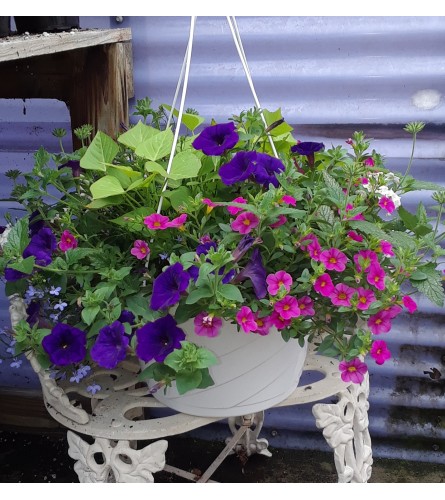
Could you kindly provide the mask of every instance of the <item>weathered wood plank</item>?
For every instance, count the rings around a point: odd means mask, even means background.
[[[56,33],[41,34],[25,36],[24,35],[8,37],[0,40],[0,62],[18,60],[42,55],[51,54],[84,48],[93,46],[131,41],[131,29],[123,28],[124,29],[94,30],[84,30]]]

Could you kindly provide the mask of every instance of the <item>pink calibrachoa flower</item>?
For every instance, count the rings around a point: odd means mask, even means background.
[[[282,202],[292,206],[296,206],[296,199],[293,197],[289,195],[284,195],[281,199]]]
[[[237,216],[237,217],[231,224],[231,229],[242,234],[246,234],[250,232],[259,225],[259,219],[256,215],[251,212],[244,212]]]
[[[347,204],[345,208],[346,215],[346,219],[351,220],[365,220],[364,216],[360,213],[355,215],[351,217],[348,216],[348,212],[354,209],[354,206],[351,204]]]
[[[374,315],[369,317],[367,324],[371,331],[373,335],[378,335],[382,333],[388,333],[391,329],[391,317],[389,313],[384,311],[380,311]]]
[[[349,231],[347,234],[348,237],[353,240],[357,242],[361,242],[364,240],[363,236],[362,236],[357,233],[353,231]]]
[[[283,298],[274,304],[274,310],[285,320],[300,316],[301,313],[299,308],[297,299],[292,296],[288,295]]]
[[[270,228],[275,228],[279,227],[283,225],[287,222],[287,218],[283,215],[281,213],[278,217],[278,220],[272,224],[269,225]]]
[[[350,300],[354,294],[356,290],[346,285],[346,284],[341,283],[336,285],[334,290],[329,296],[333,305],[349,307],[351,304]]]
[[[235,215],[240,212],[244,210],[243,209],[239,207],[229,205],[228,207],[227,205],[227,209],[231,215]],[[242,197],[238,197],[234,199],[233,202],[241,204],[246,204],[247,202],[248,201],[244,198]]]
[[[148,245],[145,241],[141,240],[135,240],[133,244],[133,248],[131,249],[130,253],[138,259],[142,260],[142,259],[146,258],[149,253],[150,253],[150,249]]]
[[[311,244],[315,242],[319,244],[317,237],[313,234],[311,233],[302,238],[302,239],[300,242],[300,246],[301,250],[306,251],[309,244]]]
[[[320,256],[322,252],[322,249],[318,241],[319,240],[315,240],[307,246],[307,250],[311,259],[316,261],[320,261]]]
[[[222,327],[222,319],[206,312],[201,312],[195,317],[194,322],[194,331],[198,336],[214,337],[218,336],[220,331]]]
[[[375,166],[375,162],[374,162],[373,158],[369,157],[364,160],[364,165],[366,166],[373,167]]]
[[[369,179],[365,177],[361,178],[360,177],[361,184],[365,186],[369,184]]]
[[[65,229],[62,234],[59,242],[58,245],[61,251],[65,252],[78,246],[78,242],[74,235],[69,231]]]
[[[218,206],[218,205],[208,198],[204,198],[200,201],[202,201],[202,203],[206,205],[210,208],[214,208]]]
[[[362,310],[367,310],[372,303],[376,301],[376,298],[374,293],[372,290],[363,288],[364,287],[360,287],[356,289],[356,291],[358,295],[357,302],[357,309]]]
[[[362,250],[355,254],[353,258],[356,268],[358,272],[368,272],[370,267],[372,263],[378,263],[378,257],[376,253],[370,250]]]
[[[379,245],[376,249],[376,252],[380,252],[384,254],[385,256],[390,257],[394,256],[395,255],[392,249],[392,246],[390,242],[383,240],[382,240]]]
[[[334,286],[330,277],[327,273],[322,274],[324,275],[319,276],[316,280],[314,284],[314,290],[324,296],[327,297],[335,290]]]
[[[402,299],[403,304],[410,314],[413,314],[417,309],[417,303],[409,296],[405,295]]]
[[[395,209],[395,205],[392,199],[385,196],[382,196],[379,200],[378,204],[382,209],[386,210],[388,214],[391,214]]]
[[[347,258],[345,254],[336,248],[332,248],[321,252],[320,256],[320,260],[325,266],[327,270],[334,270],[340,272],[344,271],[346,267]]]
[[[302,316],[312,316],[316,313],[313,307],[313,303],[312,299],[308,296],[305,296],[298,299],[298,305]]]
[[[164,230],[168,228],[169,218],[160,214],[154,213],[144,218],[144,223],[149,229],[154,230]]]
[[[282,286],[289,292],[293,282],[291,275],[284,270],[280,270],[273,274],[269,274],[266,279],[266,282],[268,286],[267,289],[270,295],[275,296],[280,290]]]
[[[364,380],[364,376],[368,370],[367,365],[358,358],[354,358],[349,361],[340,361],[339,368],[341,372],[341,377],[344,382],[351,382],[360,384]]]
[[[368,283],[380,290],[385,290],[385,273],[382,267],[377,263],[372,263],[369,268],[366,278]]]
[[[376,340],[371,344],[370,356],[375,359],[375,360],[378,365],[382,365],[387,360],[391,358],[391,353],[388,349],[385,341],[381,340]]]
[[[255,321],[257,324],[257,329],[252,333],[255,333],[263,336],[268,335],[271,327],[273,326],[272,321],[270,316],[266,316],[262,317],[259,316],[259,312],[254,314]]]
[[[237,323],[239,324],[246,333],[257,330],[258,326],[255,320],[255,316],[250,308],[246,306],[242,306],[239,312],[237,313],[236,318]]]
[[[167,223],[167,227],[172,228],[179,228],[182,226],[183,226],[187,219],[187,214],[181,214],[180,216],[172,220]]]
[[[272,323],[278,330],[282,330],[290,325],[292,321],[292,319],[284,319],[277,311],[273,311],[271,315],[270,314],[270,319]]]
[[[399,305],[394,304],[394,305],[384,308],[383,311],[389,314],[390,318],[392,319],[394,318],[403,311],[402,307]]]

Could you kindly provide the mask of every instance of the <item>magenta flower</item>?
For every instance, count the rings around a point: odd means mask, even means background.
[[[168,228],[169,218],[160,214],[154,213],[144,218],[144,223],[149,229],[154,230],[164,230]]]
[[[239,207],[229,205],[227,208],[228,212],[232,215],[235,215],[240,212],[244,210],[243,209]],[[242,197],[238,197],[233,200],[234,203],[242,204],[246,204],[247,202],[248,201],[244,198]]]
[[[365,159],[363,163],[364,163],[365,166],[374,167],[375,163],[373,159],[374,158],[369,157]]]
[[[292,319],[286,319],[281,316],[278,312],[274,310],[270,316],[270,320],[271,320],[273,326],[279,330],[283,330],[284,329],[290,325],[292,321]]]
[[[380,290],[385,290],[385,273],[382,267],[377,263],[372,263],[369,268],[366,278],[367,278],[368,283]]]
[[[167,223],[167,227],[172,228],[179,228],[186,222],[187,218],[187,214],[181,214],[180,216],[172,220]]]
[[[355,289],[348,286],[345,284],[341,283],[336,285],[333,292],[329,296],[333,305],[349,307],[351,304],[350,300],[355,293]]]
[[[378,335],[382,333],[388,333],[391,329],[391,317],[389,313],[385,311],[380,311],[374,315],[369,317],[367,324],[371,331],[373,335]]]
[[[316,261],[320,261],[320,257],[322,252],[322,249],[318,241],[318,239],[314,239],[314,241],[307,246],[307,250],[311,259]]]
[[[218,336],[222,327],[222,319],[206,312],[200,312],[194,319],[194,331],[198,336],[214,337]]]
[[[340,361],[339,368],[341,372],[341,377],[344,382],[351,382],[360,384],[364,380],[364,376],[368,370],[366,364],[362,362],[359,358],[354,358],[349,361]]]
[[[231,228],[235,231],[241,234],[246,234],[253,230],[253,229],[259,225],[260,220],[256,215],[251,212],[244,212],[237,216],[237,217],[231,224]]]
[[[319,276],[316,280],[314,284],[314,290],[322,295],[328,298],[335,289],[334,286],[330,277],[327,273],[322,274],[324,275]]]
[[[270,228],[275,228],[279,227],[283,225],[287,222],[287,218],[283,215],[282,214],[278,216],[278,220],[272,224],[269,225]]]
[[[304,251],[306,251],[309,244],[311,244],[315,242],[318,244],[319,244],[317,237],[313,234],[311,233],[302,238],[302,239],[300,243],[300,248]]]
[[[289,195],[284,195],[281,199],[282,202],[292,206],[296,206],[296,199],[293,197]]]
[[[209,156],[218,156],[222,154],[226,151],[233,148],[239,140],[239,138],[234,122],[227,122],[229,123],[216,124],[205,128],[193,142],[192,145],[196,150],[200,150],[205,154]]]
[[[133,247],[130,252],[135,257],[140,260],[146,258],[149,253],[150,253],[150,249],[145,241],[141,240],[135,240],[133,246]]]
[[[391,353],[388,349],[385,341],[381,340],[375,340],[371,346],[370,354],[372,358],[374,358],[377,364],[380,365],[384,364],[385,361],[391,358]]]
[[[382,310],[387,313],[388,313],[391,319],[395,318],[395,317],[403,311],[402,307],[399,305],[393,305]]]
[[[352,210],[355,207],[351,204],[347,204],[345,208],[346,218],[346,219],[351,220],[365,220],[364,216],[360,213],[355,215],[351,217],[348,216],[348,211]]]
[[[312,299],[308,296],[305,296],[298,299],[298,305],[302,316],[312,316],[316,313],[315,312]]]
[[[283,298],[274,304],[274,310],[285,320],[300,316],[301,313],[299,308],[297,299],[292,296],[288,295]]]
[[[357,309],[362,310],[366,310],[369,308],[370,304],[376,301],[376,298],[373,291],[372,290],[359,287],[356,291],[358,295],[357,302]]]
[[[388,257],[392,257],[395,255],[392,249],[392,246],[390,242],[383,240],[382,240],[376,250],[377,252],[381,252],[382,253],[386,256]]]
[[[357,233],[353,231],[349,231],[347,234],[348,237],[353,240],[357,242],[362,242],[364,238],[360,235]]]
[[[257,329],[253,332],[255,333],[264,336],[269,334],[270,329],[273,325],[271,318],[268,316],[260,317],[259,313],[255,313],[254,315],[254,319],[257,324]]]
[[[340,272],[344,271],[346,266],[347,258],[345,254],[339,250],[335,248],[331,248],[331,249],[321,252],[320,256],[320,260],[325,266],[327,270],[334,270]]]
[[[285,270],[280,270],[273,274],[269,274],[266,279],[267,285],[268,285],[267,289],[270,295],[275,296],[280,290],[283,286],[287,292],[289,292],[293,281],[291,275],[284,271]]]
[[[246,333],[257,330],[258,326],[255,320],[255,316],[250,308],[246,306],[242,306],[240,310],[236,316],[236,321]]]
[[[368,272],[371,264],[376,263],[378,264],[378,257],[376,253],[370,250],[362,250],[354,255],[353,259],[356,266],[357,272]]]
[[[213,202],[208,198],[204,198],[201,200],[203,204],[207,206],[207,213],[210,213],[212,209],[218,206],[219,205]]]
[[[405,295],[402,299],[403,304],[410,314],[413,314],[417,309],[417,305],[415,301],[409,296]]]
[[[389,198],[385,196],[382,196],[379,200],[378,204],[382,209],[386,210],[388,214],[391,214],[395,209],[395,205],[393,201]]]
[[[78,246],[78,242],[74,235],[69,231],[65,229],[62,234],[59,242],[58,245],[61,251],[66,252],[66,251],[77,247]]]

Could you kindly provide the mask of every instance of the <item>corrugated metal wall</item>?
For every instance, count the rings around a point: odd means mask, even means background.
[[[409,137],[402,129],[408,121],[425,121],[427,126],[419,138],[412,173],[419,178],[445,184],[443,161],[445,154],[445,108],[443,98],[445,91],[445,17],[241,17],[237,21],[259,98],[263,106],[271,110],[280,107],[286,120],[295,128],[295,137],[301,140],[319,140],[328,145],[342,144],[357,129],[375,139],[372,146],[387,157],[387,167],[395,171],[405,171],[411,148]],[[370,428],[375,456],[402,458],[445,463],[445,334],[444,311],[423,299],[416,317],[399,317],[387,339],[394,358],[381,367],[371,365]],[[225,19],[220,17],[198,18],[186,106],[194,108],[209,119],[225,120],[231,115],[254,104]],[[135,98],[152,97],[156,104],[172,102],[188,36],[189,17],[125,17],[121,24],[108,17],[81,17],[81,27],[131,27],[133,35]],[[32,151],[42,144],[55,148],[50,129],[68,125],[69,116],[62,103],[37,101],[29,102],[0,100],[0,168],[3,173],[7,168],[30,166]],[[320,433],[315,427],[309,406],[268,410],[264,434],[273,445],[294,448],[328,449]],[[32,386],[36,381],[27,369],[13,370],[4,361],[0,368],[0,385]],[[225,436],[226,431],[221,424],[201,430],[195,434],[209,439]],[[406,204],[412,206],[429,193],[414,193],[404,199]],[[436,367],[443,375],[437,380],[431,379],[427,372]],[[6,304],[3,299],[0,320],[2,325],[7,323]],[[2,175],[0,186],[2,198],[6,193],[6,186]],[[7,207],[3,202],[1,209],[3,214]]]

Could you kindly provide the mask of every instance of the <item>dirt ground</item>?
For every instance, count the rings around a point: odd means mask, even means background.
[[[73,469],[74,461],[67,455],[68,446],[65,432],[59,430],[46,433],[28,433],[0,430],[0,483],[78,483],[78,478]],[[313,451],[269,448],[273,456],[269,458],[261,455],[254,455],[246,461],[235,455],[228,456],[212,476],[212,480],[221,483],[336,483],[337,479],[332,453]],[[370,483],[445,483],[445,465],[375,458]],[[206,470],[224,447],[224,443],[203,441],[188,437],[168,438],[169,445],[166,456],[168,464],[198,475]],[[156,483],[191,483],[186,479],[163,471],[154,474]]]

